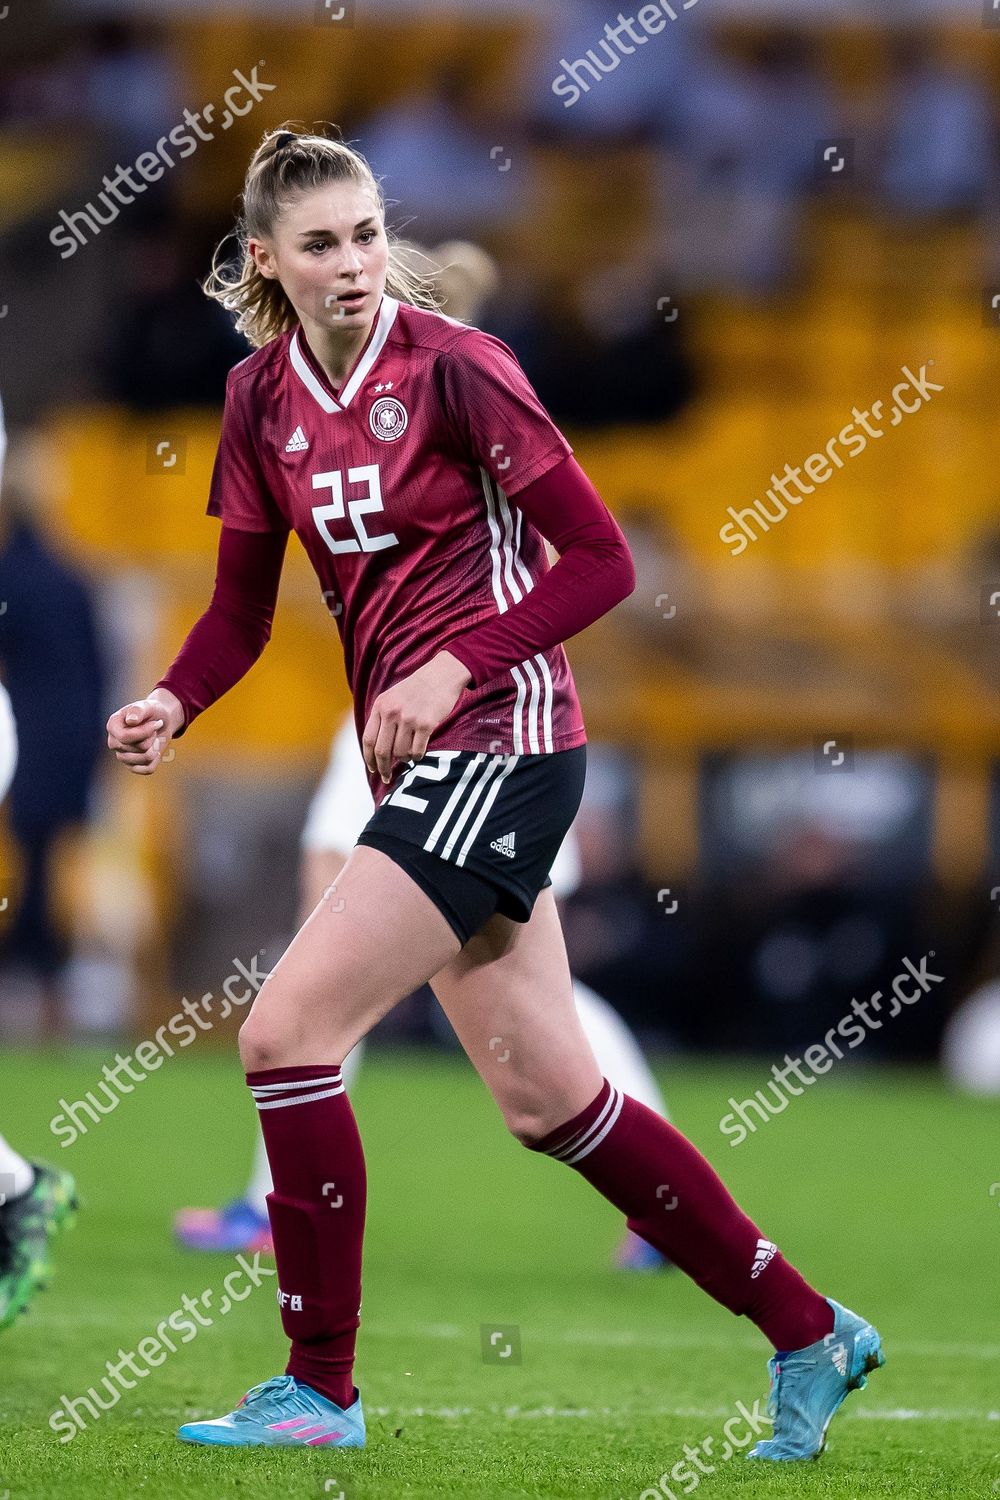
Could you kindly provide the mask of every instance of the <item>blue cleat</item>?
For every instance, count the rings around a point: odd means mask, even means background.
[[[806,1348],[769,1359],[768,1368],[772,1380],[766,1409],[774,1421],[773,1437],[758,1442],[748,1455],[750,1459],[793,1460],[816,1458],[824,1449],[828,1425],[849,1392],[867,1385],[867,1373],[885,1364],[878,1331],[865,1320],[828,1298],[835,1315],[834,1331]]]
[[[615,1252],[613,1264],[619,1269],[631,1271],[642,1272],[670,1269],[673,1265],[662,1253],[631,1230],[627,1230]]]
[[[344,1410],[292,1376],[282,1375],[254,1386],[242,1399],[234,1411],[219,1419],[185,1424],[178,1429],[178,1436],[182,1441],[209,1446],[310,1446],[365,1447],[366,1435],[360,1392],[349,1409]]]
[[[179,1210],[174,1219],[174,1232],[179,1243],[186,1248],[206,1252],[242,1252],[273,1255],[273,1243],[268,1215],[259,1211],[247,1199],[238,1199],[220,1209],[186,1208]]]

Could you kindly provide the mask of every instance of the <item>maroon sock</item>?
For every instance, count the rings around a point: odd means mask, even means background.
[[[829,1303],[813,1289],[739,1208],[713,1169],[687,1139],[661,1117],[605,1080],[599,1094],[585,1110],[531,1146],[571,1165],[627,1216],[628,1227],[664,1254],[714,1298],[736,1314],[750,1317],[778,1350],[789,1351],[803,1348],[833,1331],[834,1315]]]
[[[361,1300],[361,1262],[366,1203],[366,1171],[361,1141],[338,1065],[311,1065],[254,1072],[246,1075],[258,1109],[274,1185],[267,1199],[279,1280],[278,1298],[283,1326],[292,1344],[286,1372],[345,1409],[354,1402],[352,1374]]]

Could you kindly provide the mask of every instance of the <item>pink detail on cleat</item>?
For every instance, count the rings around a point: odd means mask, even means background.
[[[335,1441],[344,1435],[339,1432],[334,1432],[308,1439],[307,1445],[324,1445]]]
[[[304,1424],[309,1422],[308,1418],[304,1416],[300,1416],[280,1423],[270,1424],[271,1430],[278,1431],[288,1431],[294,1428],[301,1428]],[[311,1431],[319,1429],[310,1428]]]

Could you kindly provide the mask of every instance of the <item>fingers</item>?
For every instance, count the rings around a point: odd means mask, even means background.
[[[361,745],[366,768],[370,774],[376,774],[377,768],[374,756],[374,745],[380,726],[380,716],[377,709],[373,707],[363,733]]]
[[[426,753],[431,732],[428,728],[415,730],[412,737],[412,743],[406,758],[420,761]]]
[[[395,753],[395,744],[397,736],[397,726],[387,719],[382,719],[374,747],[374,757],[378,773],[385,784],[389,782],[394,761],[397,757]]]
[[[108,747],[114,751],[118,761],[135,774],[150,775],[158,766],[170,735],[163,734],[164,723],[161,706],[148,700],[141,700],[125,706],[110,717],[107,724]]]
[[[112,715],[107,724],[108,745],[110,749],[130,748],[149,748],[157,731],[165,727],[159,706],[148,702],[138,702],[126,706]]]
[[[116,751],[116,759],[131,771],[137,774],[149,775],[160,765],[163,744],[162,740],[157,739],[151,749],[143,753],[132,751]]]
[[[412,759],[420,760],[426,752],[433,725],[419,726],[401,719],[398,709],[381,709],[376,699],[362,737],[362,750],[367,768],[371,774],[378,774],[386,785],[390,781],[394,766]]]

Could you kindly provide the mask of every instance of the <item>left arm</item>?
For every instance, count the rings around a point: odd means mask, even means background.
[[[633,561],[624,534],[578,463],[571,455],[511,499],[561,556],[528,594],[504,612],[447,641],[446,652],[462,662],[470,675],[466,685],[478,687],[539,652],[543,652],[579,633],[632,593],[637,583]]]
[[[634,591],[636,579],[634,565],[623,533],[576,460],[570,455],[511,498],[561,556],[525,597],[503,612],[453,638],[428,663],[381,695],[368,723],[361,743],[367,766],[388,784],[395,760],[423,757],[431,734],[454,707],[463,688],[478,687],[540,651],[546,651],[586,628]]]

